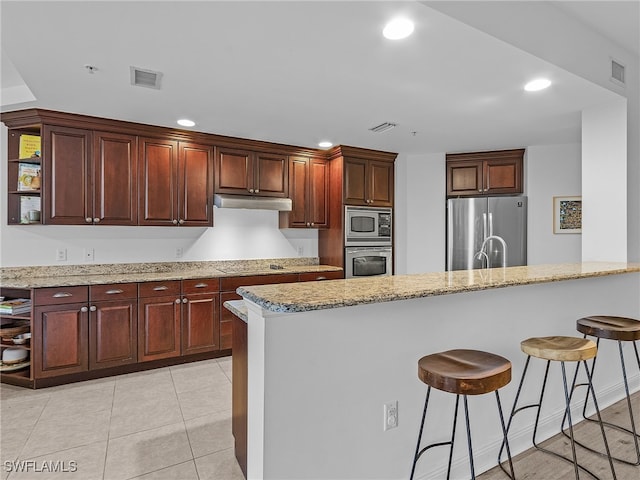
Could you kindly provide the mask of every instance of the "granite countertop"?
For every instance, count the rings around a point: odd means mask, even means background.
[[[0,269],[0,286],[7,288],[36,288],[141,282],[246,276],[269,274],[273,275],[323,272],[330,271],[342,271],[339,267],[318,264],[318,258],[284,258],[265,260],[216,261],[192,262],[171,262],[136,264],[120,264],[86,265],[27,267],[9,267]],[[274,270],[271,265],[281,267]]]
[[[248,310],[244,300],[232,300],[224,302],[223,306],[230,311],[235,315],[245,322],[247,322],[248,318]]]
[[[640,272],[640,263],[585,262],[572,264],[556,264],[445,272],[338,280],[327,280],[320,282],[241,287],[236,291],[245,298],[270,311],[279,312],[299,312],[408,299],[514,286],[620,274],[625,273]]]

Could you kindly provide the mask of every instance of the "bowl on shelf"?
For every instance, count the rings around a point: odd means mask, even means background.
[[[2,363],[6,365],[18,364],[22,362],[28,358],[29,351],[21,348],[6,348],[2,353]]]
[[[19,334],[13,337],[12,340],[14,344],[16,344],[20,345],[25,344],[29,342],[31,337],[31,333],[29,332],[27,333]]]

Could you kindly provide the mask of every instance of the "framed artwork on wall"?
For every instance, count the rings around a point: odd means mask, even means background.
[[[581,196],[554,196],[553,199],[554,234],[581,233],[582,227],[582,201]]]

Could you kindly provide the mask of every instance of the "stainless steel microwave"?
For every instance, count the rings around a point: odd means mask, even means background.
[[[387,246],[392,244],[392,208],[385,208],[345,206],[345,246]]]

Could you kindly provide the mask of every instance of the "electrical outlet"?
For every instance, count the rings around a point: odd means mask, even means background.
[[[386,403],[384,405],[384,431],[394,428],[398,427],[398,404],[397,400],[392,402]]]
[[[66,261],[67,259],[67,252],[66,248],[60,248],[56,249],[56,260],[59,261]]]
[[[84,260],[87,262],[93,262],[94,260],[94,249],[92,248],[85,248],[83,252],[84,252]]]
[[[178,258],[182,258],[183,254],[183,248],[181,247],[177,247],[175,251],[175,257]]]

